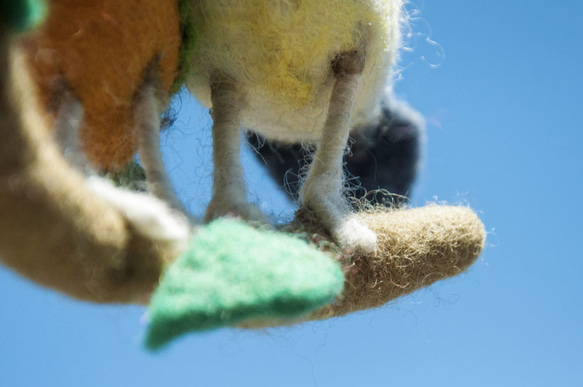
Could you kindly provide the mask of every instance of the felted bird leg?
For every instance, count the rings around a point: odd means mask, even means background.
[[[212,108],[211,114],[213,121],[212,131],[213,143],[213,160],[214,164],[213,179],[213,193],[211,202],[206,212],[204,220],[207,222],[224,215],[231,213],[248,220],[255,220],[268,223],[267,219],[254,204],[247,202],[246,187],[243,177],[243,169],[240,162],[240,109],[241,97],[237,85],[228,76],[221,74],[215,74],[210,81]]]
[[[164,167],[160,146],[160,102],[156,95],[157,90],[152,76],[148,74],[144,83],[137,95],[135,104],[134,119],[138,140],[138,152],[140,157],[140,161],[145,171],[148,189],[152,194],[183,214],[188,214],[176,196]]]
[[[364,199],[373,204],[380,204],[393,207],[400,206],[406,203],[411,194],[411,189],[418,172],[424,139],[425,126],[423,117],[405,103],[387,94],[382,101],[380,115],[366,124],[352,127],[349,136],[350,152],[344,155],[346,173],[350,178],[344,183],[350,187],[345,193],[360,199]],[[306,146],[300,143],[288,144],[270,140],[258,134],[247,135],[247,140],[254,149],[254,153],[260,163],[264,166],[271,177],[292,200],[297,200],[300,184],[301,171],[307,167],[310,151]],[[359,204],[351,200],[355,205]]]
[[[153,81],[147,81],[137,94],[134,112],[142,157],[145,161],[145,167],[149,184],[158,200],[148,194],[131,192],[122,188],[116,188],[108,180],[100,178],[89,164],[80,148],[79,139],[79,131],[83,123],[83,109],[78,99],[74,97],[68,86],[63,82],[61,94],[57,98],[60,103],[52,132],[62,152],[69,164],[78,169],[83,175],[87,175],[86,184],[96,195],[118,209],[134,224],[136,231],[155,240],[162,239],[167,241],[174,240],[178,246],[188,238],[189,226],[186,220],[186,212],[182,207],[175,195],[163,166],[159,143],[159,101]],[[146,79],[154,79],[155,63],[147,70]]]
[[[339,55],[333,66],[335,77],[335,82],[330,102],[327,120],[316,152],[306,179],[300,193],[300,202],[302,206],[315,212],[325,226],[342,246],[359,249],[368,252],[374,251],[376,242],[376,235],[352,215],[351,208],[343,194],[343,156],[345,151],[350,125],[351,113],[359,83],[360,77],[364,67],[364,56],[362,52],[355,51]]]
[[[56,144],[65,158],[71,166],[83,172],[88,168],[88,163],[85,157],[79,149],[79,138],[78,133],[83,117],[83,108],[79,100],[72,96],[70,92],[66,91],[63,96],[55,119],[53,131]]]

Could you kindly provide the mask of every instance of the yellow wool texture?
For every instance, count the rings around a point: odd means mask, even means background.
[[[239,82],[251,82],[254,92],[260,93],[267,98],[283,99],[292,108],[298,108],[310,103],[318,94],[318,87],[325,83],[330,74],[331,62],[338,53],[361,49],[363,41],[370,40],[372,47],[367,47],[367,66],[385,66],[383,53],[393,48],[399,27],[395,21],[402,4],[402,0],[368,1],[342,0],[260,0],[238,1],[202,0],[195,2],[193,14],[194,24],[198,30],[198,47],[193,62],[196,83],[207,83],[211,72],[218,70],[234,78]]]

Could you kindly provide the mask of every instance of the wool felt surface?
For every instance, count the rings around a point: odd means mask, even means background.
[[[88,187],[85,177],[69,165],[54,142],[37,101],[34,85],[26,70],[26,58],[10,36],[0,32],[0,132],[2,136],[0,143],[0,261],[16,272],[43,286],[57,290],[74,298],[101,303],[107,302],[124,303],[139,302],[150,295],[158,281],[164,262],[178,255],[166,246],[138,234],[123,213],[95,195]]]
[[[193,71],[186,84],[195,97],[206,107],[212,106],[209,82],[214,73],[226,74],[242,91],[241,121],[243,125],[271,139],[289,142],[318,141],[325,120],[334,82],[332,63],[343,53],[363,51],[366,63],[353,116],[353,121],[368,121],[378,114],[381,94],[394,60],[395,52],[400,43],[400,0],[369,0],[363,1],[341,0],[306,1],[266,0],[253,0],[234,2],[203,0],[193,3],[192,18],[198,34],[197,47],[191,61]]]
[[[297,211],[295,219],[283,229],[287,231],[311,236],[313,244],[333,254],[336,260],[342,263],[345,280],[344,291],[336,300],[303,317],[302,321],[327,319],[381,306],[436,282],[459,274],[471,266],[478,257],[484,246],[486,235],[484,226],[473,210],[460,206],[449,206],[432,204],[419,208],[394,209],[381,206],[369,206],[354,215],[378,234],[376,252],[368,254],[347,251],[335,245],[328,234],[314,214],[302,209]],[[257,319],[240,324],[246,328],[255,328],[286,325],[298,322],[280,319],[266,320]]]
[[[180,20],[182,42],[179,54],[179,58],[178,71],[175,78],[174,83],[170,90],[170,94],[175,94],[181,89],[192,70],[190,63],[191,58],[195,55],[198,33],[197,35],[196,27],[192,19],[192,14],[194,2],[190,0],[178,0],[178,8]]]
[[[136,152],[137,142],[133,133],[133,104],[137,89],[141,86],[145,71],[151,64],[156,66],[161,101],[167,101],[167,95],[177,75],[181,42],[180,19],[177,0],[86,0],[82,2],[75,0],[52,0],[50,4],[49,13],[44,24],[22,42],[27,52],[32,74],[38,87],[40,101],[47,112],[55,113],[63,91],[69,91],[82,103],[84,110],[83,124],[80,130],[80,138],[87,157],[93,164],[106,170],[118,169],[128,162]]]
[[[373,211],[356,215],[379,235],[379,249],[372,256],[337,252],[336,258],[343,263],[344,273],[337,262],[299,239],[267,231],[258,231],[229,220],[220,220],[199,232],[188,252],[169,268],[152,302],[152,323],[147,341],[150,348],[158,348],[186,331],[282,319],[283,323],[309,318],[326,318],[380,306],[395,298],[462,271],[476,259],[484,244],[484,227],[471,211],[427,207],[423,209],[386,212]],[[10,267],[40,284],[57,289],[74,297],[100,302],[141,302],[157,283],[163,264],[175,257],[166,246],[135,234],[120,212],[91,196],[84,186],[83,178],[68,167],[49,137],[42,111],[36,108],[34,91],[23,71],[14,71],[9,83],[2,77],[2,91],[0,105],[6,109],[0,121],[5,137],[0,144],[0,165],[7,184],[0,184],[0,219],[2,259]],[[308,232],[309,219],[301,215],[298,220],[302,225],[291,232],[302,231],[321,239],[327,232],[317,226]],[[8,73],[8,55],[0,56],[0,74],[5,78]],[[8,53],[9,39],[2,39],[0,47],[1,52]],[[11,68],[20,70],[25,67],[19,59]],[[102,19],[112,22],[109,14],[101,15]],[[48,52],[34,51],[41,57]],[[88,0],[84,5],[97,4]]]
[[[474,211],[467,207],[430,204],[423,207],[395,209],[377,207],[370,211],[362,211],[356,214],[367,226],[377,233],[377,250],[371,255],[356,254],[351,257],[346,267],[346,281],[345,290],[339,302],[327,306],[315,312],[310,318],[319,319],[345,315],[360,310],[380,307],[395,299],[406,295],[444,279],[460,274],[472,265],[480,254],[485,244],[486,236],[484,226]]]
[[[350,151],[344,157],[344,172],[347,177],[346,182],[350,188],[346,193],[358,198],[366,197],[370,202],[392,206],[404,205],[411,195],[413,183],[417,175],[424,142],[425,124],[420,115],[402,103],[396,107],[384,101],[380,118],[363,128],[352,128],[350,135]],[[307,169],[307,164],[314,149],[303,144],[286,144],[270,141],[259,135],[253,134],[247,136],[247,141],[255,150],[254,154],[277,184],[285,188],[285,193],[293,200],[297,200],[303,178]]]
[[[149,349],[156,350],[184,333],[233,325],[255,319],[267,320],[275,318],[294,319],[313,311],[333,301],[343,290],[344,277],[339,263],[326,254],[310,246],[299,238],[272,231],[258,230],[233,219],[219,219],[199,231],[192,240],[190,247],[168,268],[151,300],[149,312],[151,320],[145,343]]]

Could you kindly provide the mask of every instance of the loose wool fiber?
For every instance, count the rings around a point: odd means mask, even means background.
[[[80,135],[85,152],[92,163],[105,169],[117,169],[129,161],[136,151],[137,144],[132,132],[133,120],[133,101],[136,91],[143,81],[144,71],[155,59],[159,61],[159,85],[161,90],[170,90],[177,73],[181,39],[178,0],[51,0],[49,6],[49,14],[45,23],[24,42],[34,78],[39,87],[40,102],[47,111],[55,111],[62,88],[68,88],[82,103],[84,110],[83,124]]]
[[[197,47],[191,62],[192,74],[187,84],[192,93],[207,107],[211,107],[209,81],[213,74],[220,73],[230,78],[242,91],[242,122],[244,126],[259,132],[272,139],[297,142],[309,139],[317,140],[325,119],[334,80],[332,64],[339,54],[357,50],[366,51],[366,63],[355,115],[369,116],[379,109],[379,97],[384,87],[400,39],[399,35],[401,0],[368,0],[364,1],[342,0],[264,0],[230,1],[202,0],[193,3],[192,19],[197,32]]]

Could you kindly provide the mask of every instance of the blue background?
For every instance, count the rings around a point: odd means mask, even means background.
[[[420,1],[408,8],[417,10],[408,45],[414,50],[403,54],[396,92],[427,116],[428,136],[423,170],[414,190],[413,201],[417,206],[432,200],[467,203],[478,211],[488,230],[487,246],[477,263],[466,273],[423,290],[383,308],[338,319],[267,331],[222,330],[185,337],[160,354],[152,355],[141,348],[144,309],[137,307],[91,305],[71,300],[21,279],[0,267],[0,386],[355,386],[378,385],[413,386],[581,386],[583,382],[583,255],[581,251],[583,224],[582,144],[583,60],[583,2],[576,0],[539,1],[465,0]],[[188,96],[182,96],[182,112],[176,125],[164,138],[167,165],[182,199],[194,213],[201,214],[210,194],[210,119]],[[251,195],[269,212],[282,218],[294,210],[247,154]]]

